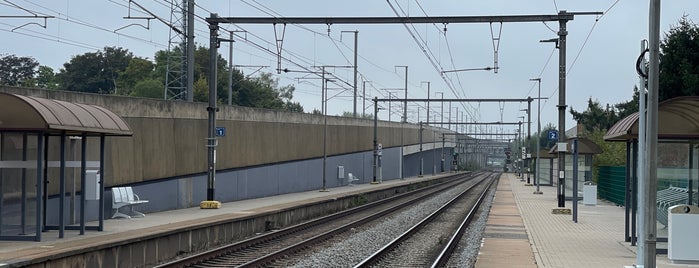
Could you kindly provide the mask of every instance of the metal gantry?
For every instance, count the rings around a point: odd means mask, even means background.
[[[440,23],[444,25],[458,23],[498,23],[559,21],[559,42],[560,56],[559,63],[560,67],[559,76],[559,128],[561,128],[559,138],[564,141],[565,121],[565,82],[566,70],[565,66],[566,26],[567,22],[573,20],[575,15],[601,15],[603,12],[568,12],[562,9],[557,15],[512,15],[490,16],[436,16],[414,17],[220,17],[213,12],[206,20],[209,25],[210,33],[210,52],[215,60],[217,53],[217,43],[219,24],[289,24],[320,24],[324,25],[343,24],[415,24]],[[213,64],[210,74],[210,81],[216,81],[216,65]],[[209,116],[214,118],[209,120],[210,124],[215,123],[215,108]],[[215,94],[215,88],[210,87],[210,95]],[[209,170],[209,177],[213,176],[213,170]],[[212,132],[209,138],[215,140]],[[407,113],[404,112],[404,121]],[[559,169],[562,162],[559,160]],[[404,102],[408,101],[407,95]],[[208,186],[213,189],[213,184]],[[211,130],[215,126],[209,126]],[[375,145],[374,151],[378,150]],[[209,183],[213,183],[210,178]]]

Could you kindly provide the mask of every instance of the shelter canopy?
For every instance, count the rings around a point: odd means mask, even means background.
[[[110,136],[132,136],[132,131],[123,119],[111,111],[101,106],[68,102],[6,93],[0,93],[0,105],[2,112],[0,116],[0,131],[34,132],[39,131],[50,133],[63,133],[67,135],[96,134],[102,134]]]
[[[658,139],[664,139],[687,140],[699,139],[699,96],[684,96],[667,100],[658,104]],[[619,121],[607,131],[603,139],[609,141],[626,141],[638,139],[638,121],[639,117],[638,113],[634,113]]]

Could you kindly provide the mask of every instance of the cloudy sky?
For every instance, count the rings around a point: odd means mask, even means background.
[[[329,65],[344,66],[353,64],[353,34],[342,31],[359,31],[359,113],[364,107],[361,97],[363,80],[367,81],[366,98],[387,98],[389,93],[403,96],[404,69],[394,66],[408,66],[408,98],[427,98],[427,81],[430,86],[431,98],[518,98],[537,97],[537,84],[528,79],[541,77],[541,96],[550,99],[542,101],[541,124],[557,123],[558,81],[558,52],[552,43],[540,43],[539,40],[557,37],[558,23],[537,23],[450,24],[445,26],[440,24],[386,25],[288,25],[284,33],[282,56],[291,61],[283,60],[280,66],[293,70],[313,70],[313,66]],[[314,0],[248,0],[210,1],[197,0],[196,5],[195,42],[208,46],[208,30],[204,19],[214,12],[223,17],[289,17],[434,16],[553,15],[564,9],[570,12],[601,11],[603,16],[577,16],[568,25],[567,70],[567,104],[575,110],[585,110],[589,98],[612,104],[630,100],[634,85],[639,82],[634,68],[642,40],[648,37],[648,1],[634,0],[501,0],[481,1],[459,0],[430,1],[420,0],[366,0],[344,1]],[[0,4],[0,16],[47,15],[56,17],[47,20],[44,28],[42,19],[0,18],[0,53],[32,57],[57,71],[73,56],[111,46],[124,47],[138,56],[151,59],[157,50],[167,50],[170,32],[164,22],[128,19],[123,17],[145,17],[144,10],[125,0],[4,0]],[[265,66],[261,71],[273,73],[283,85],[291,84],[297,88],[294,97],[308,112],[321,107],[321,80],[309,74],[292,72],[278,75],[274,25],[222,25],[222,36],[228,36],[228,30],[245,31],[236,33],[233,55],[233,64]],[[488,122],[497,121],[518,122],[527,103],[495,103],[453,104],[452,120],[456,120],[457,108],[469,121]],[[353,74],[351,68],[329,68],[338,84],[329,84],[329,115],[353,110],[351,83]],[[666,33],[685,14],[693,21],[699,21],[699,1],[667,0],[662,3],[661,30]],[[133,0],[169,24],[171,0]],[[425,121],[425,103],[408,104],[409,122]],[[448,120],[448,104],[431,103],[431,120]],[[500,71],[468,71],[439,74],[444,71],[495,66],[495,59]],[[398,121],[403,107],[397,103],[392,106],[391,120]],[[219,53],[228,58],[229,44],[222,43]],[[244,73],[253,75],[257,68],[240,67]],[[566,127],[574,125],[571,115],[566,112]],[[536,100],[533,106],[532,120],[536,123]],[[381,111],[380,118],[388,120],[388,111]],[[508,126],[499,131],[511,132],[515,127]],[[372,112],[371,103],[366,102],[366,112]],[[276,25],[277,35],[281,34],[282,26]]]

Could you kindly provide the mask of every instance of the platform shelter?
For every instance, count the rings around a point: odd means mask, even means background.
[[[657,174],[657,233],[658,239],[657,254],[667,254],[667,207],[678,204],[690,204],[697,205],[697,195],[699,184],[697,180],[697,169],[699,162],[696,157],[699,153],[699,96],[683,96],[661,102],[658,106],[658,141]],[[619,121],[607,131],[604,137],[606,141],[626,142],[626,176],[625,191],[626,223],[625,240],[633,245],[636,245],[636,227],[638,176],[638,163],[639,159],[638,144],[638,113],[634,113]]]
[[[95,105],[82,104],[23,95],[0,93],[0,240],[29,241],[41,241],[42,232],[57,229],[59,238],[64,238],[64,230],[78,230],[82,236],[86,230],[103,231],[104,218],[105,138],[109,136],[131,136],[132,132],[127,122],[108,109]],[[98,210],[98,226],[86,226],[86,211],[88,207]],[[68,185],[66,173],[70,169],[75,170],[73,180]],[[94,176],[93,181],[87,181],[88,169],[92,169]],[[90,145],[97,145],[98,149],[88,148],[88,139]],[[71,147],[71,156],[67,155],[67,147]],[[98,161],[88,161],[88,157],[92,158]]]
[[[592,181],[592,161],[593,155],[602,153],[602,149],[593,141],[583,137],[569,137],[567,140],[567,144],[565,152],[565,180],[564,184],[565,190],[565,197],[568,199],[572,198],[573,194],[574,174],[574,169],[577,169],[577,184],[578,195],[580,196],[584,183],[587,182]],[[554,145],[549,152],[549,153],[558,157],[558,145]],[[573,152],[574,144],[577,144],[577,156]],[[577,163],[573,159],[577,157]],[[574,166],[575,163],[578,166]]]

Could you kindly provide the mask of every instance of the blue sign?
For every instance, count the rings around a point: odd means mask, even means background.
[[[548,130],[547,136],[548,138],[548,140],[554,141],[558,140],[558,131],[556,130]]]
[[[224,127],[216,127],[215,132],[215,136],[218,137],[224,137],[226,134],[226,128]]]

